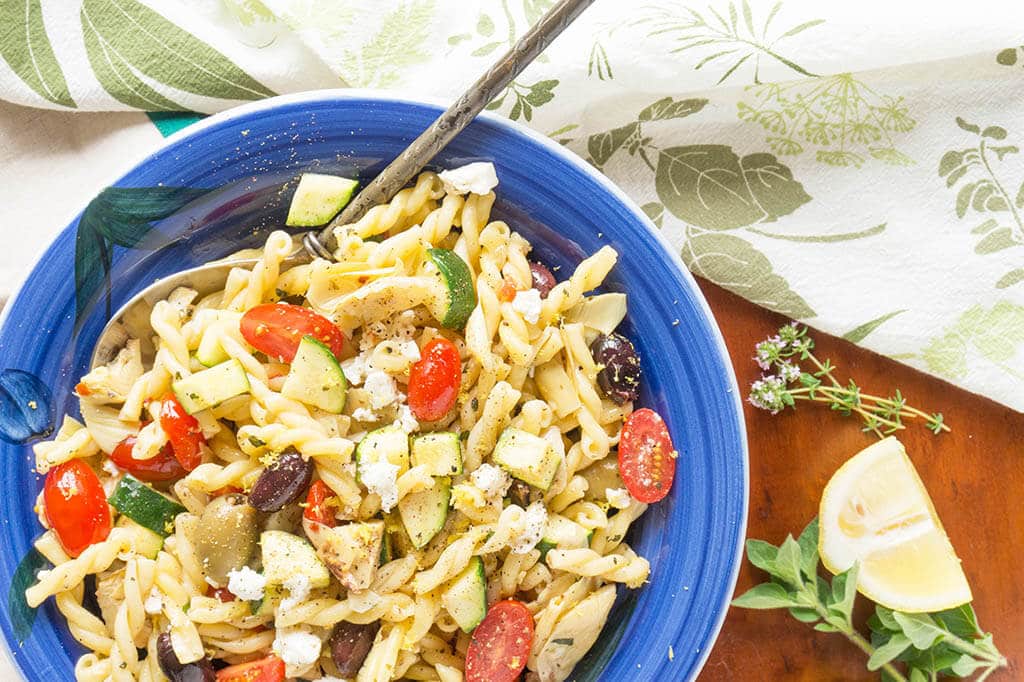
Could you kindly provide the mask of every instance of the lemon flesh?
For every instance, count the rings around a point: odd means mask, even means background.
[[[833,476],[824,489],[820,507],[819,553],[827,570],[837,574],[859,562],[858,590],[872,600],[891,609],[912,613],[940,611],[971,601],[972,595],[958,558],[943,528],[926,490],[899,440],[889,437],[865,449],[846,462]]]

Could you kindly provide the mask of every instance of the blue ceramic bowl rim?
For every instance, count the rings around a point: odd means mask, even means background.
[[[729,388],[727,392],[733,405],[732,417],[739,438],[742,488],[742,497],[735,529],[736,540],[730,561],[731,571],[724,582],[719,582],[718,616],[702,642],[695,643],[700,653],[687,679],[695,679],[704,666],[721,631],[736,584],[743,555],[749,505],[749,445],[738,384],[724,339],[715,317],[694,278],[662,232],[625,192],[575,153],[546,136],[505,117],[485,111],[476,117],[513,135],[524,137],[587,176],[627,209],[655,242],[689,289],[704,318],[702,322],[718,352]],[[451,101],[428,97],[402,97],[390,92],[356,88],[339,88],[291,93],[240,105],[204,118],[171,135],[145,151],[114,174],[114,178],[100,187],[113,186],[143,166],[153,161],[161,152],[183,141],[200,136],[207,130],[240,118],[290,105],[342,100],[366,100],[379,103],[447,109]],[[40,266],[59,235],[76,223],[82,211],[75,208],[64,222],[64,227],[53,238],[42,245],[0,312],[0,330],[6,325],[9,312],[33,272]],[[5,620],[1,620],[3,628],[2,646],[9,660],[24,674],[23,659],[14,657],[11,647],[13,636]]]

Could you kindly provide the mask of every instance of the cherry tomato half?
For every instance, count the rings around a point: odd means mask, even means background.
[[[111,517],[105,493],[97,475],[86,463],[79,459],[74,459],[49,470],[44,485],[44,501],[46,517],[65,551],[72,557],[78,557],[88,546],[106,539],[111,529]]]
[[[491,606],[482,622],[475,629],[466,654],[465,677],[466,682],[515,682],[527,663],[534,634],[534,622],[531,613],[522,602],[515,600],[502,600]]]
[[[626,419],[621,434],[618,449],[618,459],[620,475],[630,494],[636,499],[645,503],[657,502],[668,494],[674,478],[677,454],[666,426],[660,415],[647,407],[632,412]]]
[[[160,426],[167,436],[173,451],[174,456],[186,471],[191,471],[197,467],[201,461],[202,447],[206,442],[199,423],[195,417],[187,413],[174,396],[169,393],[161,399],[161,406],[159,412]]]
[[[210,597],[216,598],[223,603],[230,603],[236,600],[236,596],[226,588],[213,588],[211,585],[207,590],[207,596]]]
[[[458,396],[461,380],[461,362],[457,347],[446,338],[437,337],[426,344],[421,353],[421,359],[411,367],[408,388],[408,404],[415,417],[422,421],[435,421],[444,417],[454,405]]]
[[[216,674],[217,682],[283,682],[285,678],[285,663],[276,656],[272,655],[265,658],[241,664],[233,665],[219,670]]]
[[[311,486],[307,496],[305,509],[303,513],[304,518],[331,527],[336,526],[336,519],[332,507],[327,501],[336,495],[322,480],[316,480]]]
[[[340,356],[345,342],[345,335],[331,321],[307,308],[295,305],[278,303],[279,304],[262,304],[247,311],[241,319],[240,330],[243,337],[250,346],[272,358],[290,363],[294,357],[301,339],[309,334],[329,347],[336,357]]]
[[[133,448],[137,438],[133,436],[128,436],[117,445],[110,456],[111,461],[120,468],[130,473],[141,481],[156,482],[180,479],[187,473],[175,457],[170,443],[164,446],[155,457],[144,460],[135,459],[133,455]]]

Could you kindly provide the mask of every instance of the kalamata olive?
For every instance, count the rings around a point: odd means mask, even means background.
[[[251,489],[248,502],[257,510],[268,513],[278,511],[288,504],[297,500],[306,493],[311,483],[314,467],[313,463],[305,459],[297,451],[290,449],[281,454],[276,461],[265,469]]]
[[[258,514],[242,495],[228,494],[211,500],[203,511],[193,539],[195,550],[208,577],[220,585],[227,584],[229,571],[237,570],[248,563],[255,552],[258,538]]]
[[[358,673],[372,645],[380,626],[379,621],[361,625],[341,620],[335,627],[329,639],[332,659],[338,669],[341,678],[354,678]]]
[[[525,509],[533,502],[542,499],[542,495],[539,490],[517,479],[513,479],[512,483],[507,494],[511,502]]]
[[[181,664],[173,650],[170,634],[165,632],[159,635],[156,643],[158,664],[164,675],[174,682],[215,682],[216,674],[211,662],[205,657],[198,661],[186,664]]]
[[[544,265],[535,261],[530,261],[529,266],[532,277],[532,287],[539,291],[541,298],[546,298],[557,282],[550,270]]]
[[[597,383],[606,396],[617,404],[633,401],[638,397],[641,374],[640,360],[632,343],[627,338],[614,333],[609,335],[600,334],[591,345],[590,349],[595,362],[603,366],[597,376]]]

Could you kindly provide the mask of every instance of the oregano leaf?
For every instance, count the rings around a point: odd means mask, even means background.
[[[782,586],[774,583],[762,583],[752,588],[732,601],[732,606],[751,609],[769,609],[790,607],[799,602]]]
[[[809,623],[814,623],[820,620],[820,614],[815,609],[806,607],[794,607],[787,610],[791,615],[800,622]]]
[[[875,671],[893,660],[909,648],[912,643],[908,637],[900,633],[896,633],[883,644],[877,647],[868,660],[867,667],[870,671]]]
[[[776,560],[775,575],[795,587],[801,586],[804,582],[801,576],[801,550],[796,540],[790,534],[779,548]]]
[[[915,648],[923,651],[928,649],[944,639],[947,634],[928,614],[911,614],[898,611],[894,611],[893,616],[903,632],[911,642]]]
[[[798,538],[798,542],[801,552],[801,570],[807,578],[811,578],[816,575],[819,558],[818,554],[819,526],[818,518],[814,517],[803,530]]]

